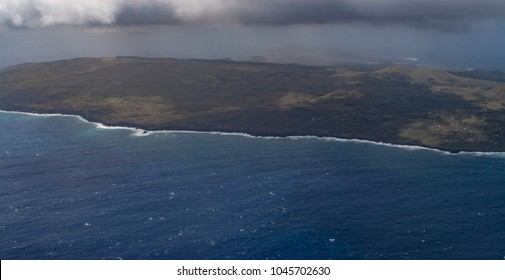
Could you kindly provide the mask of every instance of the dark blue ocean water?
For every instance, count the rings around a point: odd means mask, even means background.
[[[311,139],[264,139],[206,134],[170,133],[139,137],[132,136],[132,131],[98,129],[92,124],[70,117],[38,117],[0,112],[0,259],[453,259],[503,259],[505,255],[505,156],[447,155],[435,151],[419,150],[415,151],[376,145]]]

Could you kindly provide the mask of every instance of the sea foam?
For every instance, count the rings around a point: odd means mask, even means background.
[[[141,137],[168,134],[207,134],[225,136],[237,136],[255,139],[288,139],[296,141],[297,140],[311,140],[332,141],[350,143],[355,143],[373,145],[383,146],[411,151],[429,151],[452,156],[463,155],[478,156],[505,157],[505,152],[493,152],[471,151],[462,151],[457,153],[453,153],[438,149],[414,145],[408,145],[388,143],[361,139],[349,139],[333,137],[323,137],[310,135],[302,136],[288,136],[284,137],[278,136],[257,136],[245,133],[235,132],[205,131],[175,130],[162,130],[150,131],[134,127],[118,126],[110,126],[97,122],[90,121],[78,115],[66,114],[46,114],[26,112],[0,110],[1,113],[27,115],[37,117],[70,117],[75,118],[83,122],[93,124],[97,129],[110,130],[127,130],[133,132],[129,135],[133,137]]]

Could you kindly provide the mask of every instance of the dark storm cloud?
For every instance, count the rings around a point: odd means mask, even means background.
[[[441,0],[375,0],[315,0],[311,1],[297,0],[283,0],[272,1],[260,0],[250,3],[246,2],[231,8],[227,11],[235,22],[252,25],[285,25],[308,24],[357,23],[380,24],[397,24],[420,28],[426,28],[450,30],[462,28],[476,20],[490,18],[505,17],[505,1],[501,0]]]
[[[123,26],[146,25],[168,25],[180,23],[180,19],[175,13],[170,3],[148,2],[150,3],[138,4],[125,4],[119,7],[118,11],[115,14],[113,23],[117,25]]]
[[[406,25],[411,27],[452,30],[463,28],[476,21],[483,19],[505,17],[505,0],[267,0],[122,0],[103,1],[99,0],[1,0],[0,5],[0,21],[8,26],[27,27],[35,27],[59,25],[95,25],[114,26],[192,24],[215,24],[229,23],[245,25],[278,26],[286,25],[359,23],[372,24],[389,24]]]
[[[245,24],[258,25],[281,25],[304,24],[320,24],[336,22],[346,22],[354,20],[360,16],[352,6],[348,5],[347,1],[339,0],[326,0],[304,1],[299,0],[291,1],[261,1],[261,0],[251,5],[239,5],[229,11],[230,15],[238,22]]]

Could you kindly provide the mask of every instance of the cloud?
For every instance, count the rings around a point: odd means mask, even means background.
[[[225,15],[231,16],[234,22],[252,25],[280,25],[358,23],[374,24],[391,24],[406,25],[412,27],[450,30],[463,28],[475,21],[490,18],[505,18],[505,1],[501,0],[313,0],[309,1],[305,0],[257,0],[244,2],[221,11]]]
[[[113,23],[120,26],[151,25],[168,25],[180,23],[181,20],[174,10],[170,2],[165,3],[160,1],[138,2],[127,3],[129,1],[122,1],[126,3],[116,6]]]
[[[116,2],[112,1],[70,1],[48,0],[2,0],[0,3],[0,21],[8,26],[15,27],[38,27],[60,25],[79,25],[102,24],[113,24],[113,16],[116,12]]]
[[[153,25],[233,23],[243,25],[284,26],[282,25],[359,23],[370,24],[390,24],[405,25],[418,28],[426,28],[442,30],[452,30],[464,28],[473,22],[489,18],[505,18],[505,1],[501,0],[106,0],[0,0],[0,22],[10,27],[33,28],[58,25],[93,26],[120,26]]]

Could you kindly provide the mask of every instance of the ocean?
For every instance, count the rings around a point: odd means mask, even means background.
[[[234,134],[178,132],[145,133],[141,131],[106,127],[67,116],[40,116],[1,112],[0,120],[0,259],[320,259],[505,259],[505,153],[472,153],[452,154],[416,147],[397,146],[315,137],[261,138]]]

